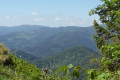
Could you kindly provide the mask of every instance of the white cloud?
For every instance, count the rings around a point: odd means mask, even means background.
[[[6,19],[15,19],[19,17],[16,15],[14,16],[5,16]]]
[[[16,15],[14,16],[11,17],[13,18],[18,18],[18,16]]]
[[[38,13],[36,12],[32,12],[32,15],[38,15]]]
[[[55,26],[53,27],[66,26],[76,26],[87,27],[93,25],[93,20],[90,18],[83,18],[71,16],[44,16],[46,17],[42,16],[42,18],[38,17],[34,18],[35,21],[39,21],[41,23],[35,23],[37,24],[49,26],[53,26],[51,27]],[[45,17],[45,21],[44,19]]]
[[[55,18],[55,21],[61,21],[63,19],[61,18]]]
[[[70,25],[73,25],[75,23],[71,22],[70,21]]]
[[[8,19],[11,17],[9,16],[4,17],[7,19]]]
[[[43,21],[45,19],[41,18],[34,18],[35,21]]]
[[[63,18],[65,19],[61,20],[63,21],[63,25],[68,26],[68,25],[73,26],[78,26],[85,27],[93,25],[93,20],[92,20],[89,18],[83,18],[85,19],[78,17],[67,16]]]

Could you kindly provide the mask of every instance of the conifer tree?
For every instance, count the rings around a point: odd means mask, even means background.
[[[101,23],[106,25],[104,26],[102,26],[98,24],[96,20],[94,20],[94,26],[96,31],[96,35],[94,37],[96,43],[98,48],[100,49],[102,46],[103,45],[110,44],[114,42],[117,42],[115,43],[120,44],[120,0],[102,0],[100,1],[105,2],[101,5],[97,6],[97,8],[91,10],[89,14],[89,15],[93,15],[95,14],[99,15]]]
[[[94,26],[96,33],[94,36],[95,41],[98,48],[100,52],[100,54],[101,52],[103,56],[101,60],[102,61],[100,61],[96,59],[95,59],[99,64],[100,65],[98,69],[91,69],[86,71],[86,74],[88,74],[89,79],[96,80],[120,80],[120,0],[100,0],[104,3],[101,5],[97,6],[97,8],[91,10],[89,14],[90,16],[96,14],[100,17],[100,20],[103,25],[98,24],[96,20],[94,20]]]

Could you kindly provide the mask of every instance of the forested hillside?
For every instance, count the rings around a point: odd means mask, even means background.
[[[65,65],[71,64],[76,65],[74,66],[80,65],[84,68],[90,68],[90,66],[93,67],[91,65],[93,64],[89,63],[90,59],[94,58],[92,57],[96,57],[100,58],[100,54],[86,47],[81,46],[77,46],[77,47],[70,48],[62,52],[55,54],[52,55],[41,59],[34,60],[33,63],[39,67],[40,68],[46,68],[44,67],[52,69],[58,67]]]
[[[35,54],[36,55],[45,56],[55,53],[60,52],[69,48],[80,45],[88,47],[95,50],[96,48],[93,40],[92,39],[92,32],[89,31],[89,27],[88,30],[85,30],[81,28],[79,29],[78,27],[78,30],[76,30],[68,32],[63,32],[55,35],[49,38],[42,42],[41,42],[35,46],[27,49],[25,49]]]
[[[29,61],[29,60],[40,59],[40,57],[37,57],[30,54],[26,52],[18,50],[13,49],[9,52],[11,53],[19,58]]]
[[[100,59],[102,56],[98,53],[97,52],[90,49],[86,47],[80,46],[76,46],[78,47],[74,47],[66,50],[60,53],[54,54],[48,57],[40,59],[34,60],[31,62],[35,65],[37,65],[37,67],[42,68],[46,68],[50,69],[54,71],[65,65],[73,64],[75,66],[81,66],[82,68],[83,69],[97,68],[99,66],[96,64],[90,63],[90,60],[94,58],[93,57]],[[80,74],[80,78],[78,79],[85,79],[84,72],[83,70],[81,73]]]
[[[50,74],[51,73],[47,74],[44,70],[42,70],[31,64],[30,64],[22,59],[18,59],[17,57],[12,55],[12,54],[9,53],[9,49],[5,47],[0,43],[0,80],[64,80],[69,79],[71,80],[71,77],[67,76],[61,76],[58,74],[54,75],[54,73]]]
[[[92,33],[93,35],[94,31],[93,27],[79,27],[71,26],[67,27],[53,28],[37,26],[30,26],[30,28],[26,25],[25,27],[25,25],[21,27],[19,25],[18,29],[17,27],[10,27],[10,30],[13,32],[8,31],[8,35],[7,33],[1,36],[0,38],[0,42],[4,43],[7,46],[11,49],[15,49],[23,51],[31,54],[32,55],[36,56],[36,55],[40,57],[47,56],[48,56],[54,53],[60,52],[66,49],[79,45],[85,46],[95,50],[96,48],[94,42],[92,38]],[[14,31],[14,29],[16,30],[17,28],[17,31]],[[9,31],[9,26],[8,29]],[[2,28],[1,29],[2,31]]]

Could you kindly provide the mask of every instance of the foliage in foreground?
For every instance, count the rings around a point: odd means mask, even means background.
[[[90,15],[92,15],[96,14],[100,16],[100,19],[101,23],[105,24],[107,26],[103,27],[101,26],[96,22],[98,21],[94,21],[94,26],[96,31],[96,35],[94,35],[94,38],[97,46],[100,52],[103,56],[103,57],[100,62],[96,59],[97,63],[98,62],[100,66],[100,68],[96,69],[91,69],[86,71],[86,72],[88,75],[89,79],[94,80],[120,80],[120,0],[100,0],[104,3],[102,5],[96,6],[98,7],[90,11]]]
[[[41,70],[35,66],[30,64],[22,59],[18,59],[17,57],[12,55],[13,54],[9,54],[9,49],[5,47],[1,44],[0,45],[0,79],[5,80],[3,79],[10,80],[71,80],[71,77],[69,75],[61,76],[62,74],[63,73],[59,74],[60,73],[50,74],[46,73],[46,72],[45,70]]]

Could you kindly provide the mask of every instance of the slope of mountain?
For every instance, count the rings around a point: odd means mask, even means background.
[[[68,76],[63,76],[57,75],[59,76],[54,76],[50,74],[45,73],[44,69],[43,71],[35,66],[31,64],[30,64],[27,62],[21,59],[19,59],[15,56],[13,56],[13,55],[9,53],[9,49],[5,47],[0,43],[0,80],[71,80],[73,79],[69,79]]]
[[[32,55],[41,57],[46,56],[48,56],[54,53],[60,52],[64,50],[74,46],[81,45],[88,47],[92,49],[96,49],[94,42],[92,39],[92,34],[94,33],[94,29],[91,27],[78,27],[72,26],[66,27],[54,28],[35,26],[37,27],[33,29],[33,26],[30,26],[31,28],[29,29],[29,25],[25,27],[25,26],[19,28],[13,27],[11,28],[12,32],[10,33],[6,33],[0,37],[0,42],[1,42],[7,46],[11,49],[15,49],[23,51],[31,54]],[[14,31],[15,30],[17,31]]]
[[[76,28],[72,27],[70,28],[69,27],[65,28],[62,28],[66,30],[71,29],[70,31],[67,31],[56,34],[43,41],[38,43],[36,46],[32,47],[25,48],[25,52],[27,50],[29,52],[31,52],[38,56],[38,55],[43,56],[51,55],[51,54],[55,53],[60,52],[66,49],[79,45],[85,46],[95,50],[96,49],[95,44],[92,38],[92,34],[93,32],[91,27],[84,28],[74,27]]]
[[[88,69],[92,68],[97,67],[97,65],[89,63],[89,61],[93,58],[92,56],[99,58],[101,57],[100,54],[86,47],[80,46],[76,46],[78,47],[74,47],[66,50],[60,53],[54,54],[48,57],[40,59],[34,60],[31,62],[36,65],[38,66],[36,67],[43,68],[48,68],[54,70],[55,70],[60,67],[64,65],[74,64],[72,65],[76,66],[81,66],[83,70],[84,69]],[[83,76],[83,72],[82,71],[80,78],[81,78],[80,80],[82,79],[84,75]]]
[[[40,79],[39,80],[43,79],[44,73],[38,68],[37,68],[33,65],[32,65],[25,61],[17,58],[17,57],[14,56],[9,53],[9,49],[5,47],[0,43],[0,80],[36,80]]]
[[[76,46],[78,47],[73,47],[66,50],[62,52],[55,54],[52,55],[44,58],[38,59],[33,61],[34,64],[41,68],[47,67],[48,68],[55,68],[57,66],[61,66],[65,65],[72,64],[76,66],[78,65],[84,67],[82,68],[86,68],[87,66],[87,68],[91,66],[91,64],[89,64],[89,60],[92,59],[92,55],[95,57],[100,57],[100,54],[95,51],[92,50],[86,47],[80,46]]]
[[[41,28],[28,31],[22,30],[24,31],[14,32],[10,33],[3,36],[1,36],[0,41],[2,42],[9,47],[14,49],[18,48],[16,49],[21,49],[27,47],[32,46],[40,42],[45,40],[47,38],[61,32],[70,31],[68,30],[61,29],[59,30],[58,28],[54,28],[45,27]],[[29,27],[24,28],[27,29],[28,28],[29,30]],[[14,43],[14,44],[11,43],[15,42]]]
[[[25,26],[11,27],[7,27],[6,33],[8,33],[3,35],[2,35],[0,39],[0,43],[1,42],[7,46],[12,49],[20,49],[33,45],[38,42],[42,40],[47,37],[49,37],[47,35],[50,35],[46,33],[51,31],[49,29],[51,28],[40,26],[31,26],[27,25]],[[43,36],[43,34],[47,34],[45,35],[47,36]],[[2,28],[1,31],[4,31]]]
[[[27,60],[28,61],[36,59],[40,59],[40,57],[37,57],[30,54],[26,52],[18,50],[13,50],[15,49],[11,50],[11,53],[21,59]]]
[[[35,30],[35,29],[44,28],[46,26],[36,25],[22,25],[18,26],[9,27],[5,26],[0,26],[0,30],[1,34],[0,35],[3,35],[8,34],[14,32],[28,31]]]

